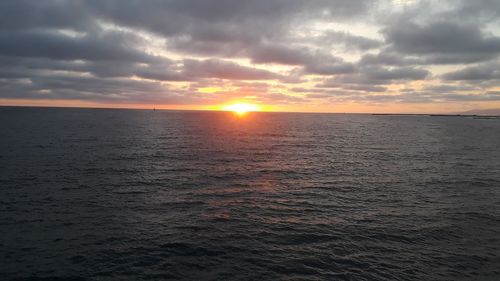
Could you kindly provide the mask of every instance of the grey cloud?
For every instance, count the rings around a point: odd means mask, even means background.
[[[268,45],[257,46],[249,51],[249,56],[254,63],[274,63],[288,65],[302,66],[304,74],[332,75],[337,74],[352,73],[355,71],[355,67],[352,63],[344,62],[342,58],[335,57],[327,53],[321,52],[315,52],[305,48],[289,47],[281,45]]]
[[[313,55],[306,49],[302,49],[292,48],[280,45],[272,45],[268,44],[254,47],[253,49],[249,50],[249,55],[254,63],[273,63],[289,65],[302,65],[307,64],[314,59]]]
[[[264,82],[246,82],[236,81],[238,82],[233,82],[232,81],[231,86],[236,87],[238,87],[238,91],[241,92],[248,92],[265,93],[270,89],[269,84],[268,84]]]
[[[367,54],[362,56],[358,64],[361,66],[381,66],[385,65],[390,66],[405,66],[422,64],[422,60],[415,58],[409,58],[401,54],[398,54],[394,52],[388,52],[383,50],[377,54]]]
[[[312,94],[307,94],[306,97],[312,99],[321,99],[330,98],[331,96],[330,94],[326,93],[310,93]]]
[[[278,79],[280,75],[268,71],[254,68],[242,66],[232,62],[213,59],[201,61],[195,60],[184,60],[184,72],[185,76],[190,77],[213,78],[236,80],[269,80]]]
[[[382,46],[383,42],[373,39],[361,36],[354,35],[347,32],[333,31],[329,31],[324,34],[317,39],[323,44],[335,44],[344,45],[347,49],[351,49],[368,50],[377,48]]]
[[[91,74],[96,77],[107,78],[115,78],[119,77],[130,78],[134,76],[147,79],[166,81],[186,81],[190,79],[181,75],[181,69],[174,64],[174,62],[164,58],[159,58],[155,61],[147,63],[142,63],[126,61],[115,61],[111,63],[107,61],[55,60],[44,58],[23,58],[19,59],[10,57],[0,57],[0,62],[3,66],[0,70],[0,78],[13,77],[23,77],[28,78],[32,76],[47,76],[48,71],[62,71],[80,73],[80,75]]]
[[[439,85],[427,86],[424,88],[424,90],[437,92],[442,92],[461,91],[469,91],[478,90],[478,88],[467,85],[453,85],[441,84],[443,85]]]
[[[84,76],[52,75],[54,76],[34,76],[29,79],[30,83],[23,83],[25,90],[29,90],[28,94],[32,97],[37,95],[41,98],[48,98],[57,99],[61,98],[78,99],[93,99],[97,97],[102,98],[109,96],[110,98],[113,96],[118,97],[124,93],[145,92],[150,92],[158,90],[157,83],[138,83],[132,80],[112,79],[106,79]],[[6,96],[13,95],[19,97],[19,93],[14,92],[10,93],[2,93]],[[40,90],[46,90],[47,92],[40,94]],[[14,81],[10,81],[10,85]]]
[[[500,2],[496,0],[477,0],[473,1],[467,0],[459,0],[459,5],[453,3],[459,7],[455,12],[444,14],[447,16],[454,18],[459,18],[462,20],[466,20],[474,22],[480,22],[485,23],[497,21],[499,20],[500,12]]]
[[[97,93],[102,95],[111,94],[117,94],[135,92],[155,91],[157,83],[138,83],[132,80],[116,79],[115,78],[103,79],[93,77],[81,76],[46,76],[44,77],[34,77],[30,79],[34,85],[41,88],[48,89],[71,90],[76,90],[89,93]]]
[[[467,63],[487,60],[496,57],[500,52],[500,37],[486,34],[476,25],[464,24],[448,21],[436,21],[431,23],[419,24],[408,22],[399,22],[387,28],[383,32],[387,41],[393,49],[402,54],[409,54],[429,56],[425,58],[428,64],[442,64]]]
[[[404,83],[408,81],[421,80],[426,79],[430,74],[430,72],[426,70],[407,67],[395,68],[370,67],[366,68],[361,68],[358,73],[337,75],[323,81],[323,83],[316,85],[317,87],[338,88],[349,91],[376,92],[382,92],[386,91],[386,87],[381,86],[396,83]]]
[[[371,67],[364,70],[364,74],[368,79],[377,80],[422,80],[426,78],[430,75],[429,71],[422,69],[418,69],[409,67],[393,68],[389,68]]]
[[[457,101],[461,102],[474,101],[500,101],[500,93],[496,92],[490,92],[474,94],[443,93],[437,93],[427,92],[412,92],[406,93],[402,95],[398,95],[399,100],[402,102],[415,102],[419,103],[434,102],[453,102]]]
[[[6,0],[0,2],[0,30],[16,31],[34,29],[45,29],[49,28],[60,29],[85,30],[89,26],[94,24],[94,20],[89,12],[87,2],[78,0],[72,1],[48,0],[41,1],[21,0]]]
[[[206,97],[200,96],[195,93],[170,89],[161,83],[154,81],[144,81],[116,78],[103,78],[83,76],[52,75],[54,76],[38,76],[30,78],[28,84],[23,80],[15,80],[3,81],[0,79],[1,98],[55,99],[82,100],[100,102],[128,103],[194,104],[206,101]]]
[[[484,53],[479,53],[457,54],[448,54],[442,53],[444,54],[435,54],[426,56],[419,64],[435,65],[456,64],[466,64],[479,62],[486,61],[496,58],[498,54]]]
[[[280,44],[273,44],[267,43],[242,45],[234,43],[230,44],[226,43],[204,42],[196,42],[186,47],[185,51],[193,51],[198,55],[216,55],[229,57],[246,58],[250,58],[252,63],[257,64],[278,64],[294,66],[301,66],[303,69],[303,74],[334,75],[334,74],[353,73],[356,69],[354,64],[346,62],[339,58],[326,53],[316,52],[304,47],[299,47],[287,46]]]
[[[270,46],[265,46],[267,41],[275,43],[291,36],[290,31],[292,25],[320,17],[327,19],[334,16],[336,20],[350,19],[354,16],[366,14],[369,1],[363,0],[350,1],[346,0],[318,0],[314,1],[298,0],[266,0],[244,1],[221,0],[169,1],[114,1],[94,1],[91,6],[101,18],[127,26],[142,29],[168,37],[168,47],[187,54],[197,54],[203,56],[249,56],[256,61],[270,62],[268,56],[274,54],[272,59],[289,64],[289,52],[294,52],[285,48],[277,49]],[[277,51],[285,53],[276,55]]]
[[[344,84],[338,81],[338,80],[334,78],[332,79],[328,79],[323,82],[323,83],[316,85],[316,87],[323,88],[337,88],[346,90],[350,90],[366,92],[384,92],[388,89],[385,87],[369,85],[362,85]]]
[[[215,85],[239,87],[241,91],[251,93],[261,100],[298,103],[327,94],[338,98],[365,101],[457,100],[479,98],[479,96],[464,97],[460,91],[482,91],[486,93],[498,84],[498,63],[494,63],[500,54],[500,36],[487,32],[487,24],[497,24],[500,7],[497,0],[445,0],[446,10],[439,9],[430,1],[420,1],[399,11],[375,15],[379,5],[371,0],[259,0],[245,1],[223,0],[153,0],[149,1],[129,0],[79,0],[13,1],[7,0],[0,3],[0,97],[56,98],[131,101],[162,99],[171,102],[213,101],[216,95],[197,93],[198,87]],[[437,64],[465,64],[464,69],[433,78],[459,82],[427,88],[412,96],[376,94],[386,92],[389,84],[403,85],[411,81],[433,77],[427,66]],[[357,35],[346,31],[340,31],[341,26],[357,23],[369,24],[379,28],[384,41]],[[319,88],[301,85],[305,98],[279,94],[277,89],[290,87],[291,83],[304,83],[310,81]],[[266,70],[267,64],[281,64],[293,69],[286,75]],[[177,81],[186,81],[186,92],[170,90],[168,84]],[[243,66],[229,60],[235,58],[244,59],[257,66]],[[272,85],[245,83],[245,80],[274,80]],[[160,42],[165,42],[164,50],[155,49]],[[323,23],[336,28],[325,32]],[[350,63],[360,55],[361,59],[355,63]]]
[[[304,102],[304,100],[302,97],[298,97],[284,94],[280,93],[274,93],[262,94],[261,92],[260,96],[260,100],[265,103],[274,103],[278,102],[283,103],[297,103]]]
[[[320,52],[314,52],[306,48],[289,47],[281,45],[272,45],[271,44],[256,46],[247,52],[253,63],[272,63],[288,65],[301,66],[303,67],[303,74],[329,75],[351,73],[355,72],[356,68],[352,63],[344,62],[341,58],[335,57],[329,54]]]
[[[447,73],[443,75],[443,79],[451,81],[480,80],[493,80],[500,79],[500,64],[496,63],[487,63],[480,65],[467,67],[463,69],[456,71]]]
[[[143,1],[133,0],[127,1],[107,0],[91,1],[91,6],[101,18],[124,25],[143,29],[169,37],[185,34],[188,34],[199,41],[226,41],[230,38],[232,42],[250,36],[256,40],[264,38],[275,37],[286,32],[290,23],[301,18],[306,19],[317,17],[323,15],[334,17],[338,19],[349,18],[366,13],[368,0],[318,0],[314,1],[298,0],[262,0],[244,1],[222,0],[162,1]],[[233,35],[228,37],[223,34],[230,30]]]
[[[495,92],[489,91],[485,93],[475,94],[446,94],[442,96],[443,99],[451,101],[500,101],[500,92]]]
[[[337,61],[333,60],[329,61],[328,60],[323,62],[317,61],[310,63],[304,67],[305,73],[311,74],[326,75],[331,75],[342,74],[353,73],[357,70],[354,64],[341,61]]]
[[[173,38],[169,39],[167,45],[167,49],[171,50],[188,55],[195,56],[204,56],[231,57],[240,57],[244,55],[242,52],[248,47],[244,43],[234,42],[223,42],[206,40],[204,41],[197,40],[189,36],[180,36],[182,37]]]
[[[162,59],[158,59],[158,61],[149,63],[117,62],[111,64],[104,62],[92,62],[87,64],[86,70],[98,77],[136,77],[153,80],[164,81],[187,81],[191,79],[181,74],[181,68],[175,65],[174,62]]]
[[[132,47],[137,43],[137,39],[133,34],[121,32],[104,32],[97,34],[87,34],[80,37],[75,37],[52,31],[34,31],[12,32],[0,32],[0,55],[18,57],[35,57],[66,60],[95,60],[118,61],[129,60],[133,61],[146,62],[152,59],[149,55]]]
[[[329,92],[322,94],[313,94],[310,98],[328,98],[337,101],[352,101],[374,103],[383,103],[387,102],[398,103],[428,103],[464,102],[495,101],[500,101],[500,93],[496,92],[490,92],[479,94],[468,94],[446,93],[436,93],[424,91],[416,91],[414,92],[406,92],[402,94],[374,94],[364,95],[354,92]]]

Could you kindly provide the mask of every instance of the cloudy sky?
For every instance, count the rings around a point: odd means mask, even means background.
[[[500,0],[437,0],[433,1],[401,0],[168,0],[161,1],[123,0],[68,1],[58,0],[5,0],[0,2],[0,105],[88,106],[199,109],[216,109],[235,102],[258,104],[265,110],[346,112],[458,112],[473,109],[500,108]]]

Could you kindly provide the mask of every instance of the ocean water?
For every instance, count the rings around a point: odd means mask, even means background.
[[[253,113],[240,118],[232,113],[120,110],[16,108],[2,107],[0,111],[0,280],[394,280],[500,280],[500,120],[446,117],[268,113]]]

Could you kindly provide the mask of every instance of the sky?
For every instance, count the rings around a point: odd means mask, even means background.
[[[500,0],[437,0],[433,1],[397,0],[168,0],[161,1],[123,0],[68,1],[59,0],[0,0],[0,105],[64,106],[185,109],[222,109],[234,103],[256,104],[260,110],[280,111],[412,113],[448,113],[479,109],[500,108]]]

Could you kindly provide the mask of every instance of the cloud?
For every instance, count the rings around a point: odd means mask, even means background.
[[[0,1],[0,30],[13,32],[34,29],[61,29],[84,30],[93,25],[95,20],[89,10],[86,2],[77,0],[73,1],[47,0],[42,1],[17,0],[13,1]]]
[[[365,14],[367,10],[367,4],[371,1],[363,0],[318,0],[314,1],[296,0],[260,0],[246,1],[220,0],[164,1],[145,1],[132,0],[126,1],[116,0],[92,1],[90,7],[102,18],[119,24],[147,30],[164,36],[171,37],[179,35],[188,34],[197,41],[228,41],[226,40],[237,41],[241,38],[248,38],[259,39],[276,36],[281,33],[285,33],[291,22],[298,20],[306,20],[316,17],[334,17],[338,19],[348,19]]]
[[[438,21],[421,24],[405,21],[391,26],[383,30],[386,40],[394,50],[402,54],[423,55],[428,64],[450,64],[467,63],[483,61],[497,57],[500,53],[500,37],[486,34],[476,25],[458,23],[447,21]]]
[[[496,92],[490,92],[474,94],[443,93],[437,93],[427,92],[411,92],[398,96],[400,102],[418,103],[441,102],[466,102],[489,101],[500,101],[500,93]]]
[[[439,85],[433,85],[424,87],[424,90],[428,91],[437,92],[446,92],[465,91],[471,91],[476,90],[479,88],[466,85],[461,85],[459,84],[457,85],[441,84]]]
[[[358,63],[361,66],[406,66],[419,65],[423,64],[423,60],[417,58],[411,57],[407,57],[407,56],[386,50],[383,50],[376,54],[369,54],[363,55]]]
[[[498,22],[500,14],[500,2],[495,0],[475,0],[477,1],[460,0],[458,4],[453,3],[458,7],[456,11],[448,12],[446,16],[453,18],[458,18],[463,21],[467,21],[483,23]]]
[[[355,64],[344,62],[340,60],[331,59],[329,62],[328,60],[322,61],[315,61],[310,63],[304,67],[304,71],[308,74],[329,75],[345,74],[350,73],[354,73],[356,70]]]
[[[29,31],[12,32],[6,31],[0,32],[0,54],[4,56],[17,57],[34,57],[47,58],[59,60],[122,61],[126,61],[147,62],[152,60],[151,56],[133,47],[134,45],[138,45],[139,38],[128,32],[102,32],[73,36],[57,31],[33,30]]]
[[[337,82],[339,81],[333,80],[327,80],[322,83],[323,84],[318,84],[317,87],[324,88],[336,88],[351,91],[351,90],[355,91],[370,92],[385,92],[388,88],[380,86],[364,85],[357,85],[347,84],[347,85]]]
[[[368,79],[375,80],[382,80],[380,81],[388,80],[392,81],[397,80],[422,80],[426,78],[430,75],[429,71],[422,69],[418,69],[409,67],[391,68],[371,67],[364,70],[364,74]]]
[[[300,103],[305,101],[302,97],[298,97],[284,94],[280,93],[271,93],[267,94],[264,94],[266,95],[260,94],[259,100],[264,103],[269,103],[271,104],[276,103],[287,104]]]
[[[348,32],[332,31],[328,31],[318,38],[319,43],[326,44],[336,44],[343,45],[347,49],[356,49],[364,51],[377,48],[382,46],[384,43],[378,40],[369,38],[362,36],[354,35]]]
[[[487,63],[485,64],[477,65],[464,68],[463,69],[447,73],[443,75],[443,79],[450,81],[468,81],[475,80],[473,81],[495,80],[500,79],[500,63]]]
[[[221,102],[226,98],[242,97],[268,103],[293,104],[325,101],[360,102],[413,102],[494,100],[499,79],[500,34],[498,30],[500,5],[496,0],[468,0],[414,1],[410,4],[398,5],[386,0],[259,0],[245,1],[223,0],[153,0],[149,1],[131,0],[55,0],[37,1],[0,1],[0,98],[62,99],[144,103],[155,102],[197,104]],[[215,91],[203,91],[203,88],[219,89]]]
[[[253,63],[274,63],[288,65],[304,65],[314,60],[314,56],[307,49],[303,49],[291,48],[286,46],[280,45],[274,45],[268,44],[266,45],[260,45],[253,48],[248,51],[249,55]]]
[[[272,72],[260,69],[242,66],[232,62],[213,59],[201,61],[195,60],[184,60],[184,75],[187,77],[212,78],[235,80],[270,80],[277,79],[281,76]]]
[[[350,74],[337,75],[331,78],[324,80],[323,83],[316,85],[319,87],[333,87],[342,88],[348,90],[358,90],[366,92],[383,92],[387,88],[380,85],[398,84],[405,83],[409,81],[425,80],[430,74],[430,72],[426,70],[407,67],[395,68],[369,67],[367,68],[361,68],[358,72]]]

